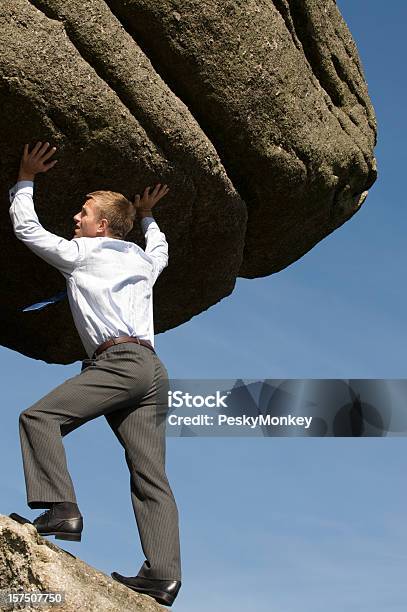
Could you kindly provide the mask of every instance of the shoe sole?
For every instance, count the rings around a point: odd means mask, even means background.
[[[155,599],[158,603],[168,606],[171,606],[175,600],[175,598],[168,594],[163,592],[159,592],[158,594],[154,595],[153,593],[149,593],[149,595]]]
[[[155,599],[159,603],[167,606],[171,606],[175,600],[175,598],[167,593],[159,591],[152,591],[146,592],[137,590],[129,585],[121,583],[134,591],[144,595],[147,595]]]
[[[49,535],[55,536],[55,539],[58,539],[72,541],[81,541],[81,533],[75,533],[53,532],[42,532],[38,531],[39,535],[44,536],[51,536]]]
[[[119,583],[136,592],[140,594],[147,595],[155,599],[159,603],[167,606],[171,606],[175,601],[175,597],[167,593],[160,591],[148,591],[139,590],[113,577],[114,580]]]

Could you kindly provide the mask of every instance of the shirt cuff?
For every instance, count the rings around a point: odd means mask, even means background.
[[[33,195],[34,185],[34,181],[24,180],[22,181],[17,181],[16,183],[9,191],[10,202],[12,202],[14,198],[17,194],[18,192],[22,193],[26,193],[32,196]]]
[[[141,221],[141,226],[144,233],[146,233],[150,226],[159,228],[153,217],[144,217]]]

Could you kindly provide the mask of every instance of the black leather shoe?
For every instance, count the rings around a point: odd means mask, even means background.
[[[112,578],[137,592],[151,596],[159,603],[168,606],[172,605],[178,593],[181,586],[181,581],[173,580],[164,580],[145,578],[136,576],[134,577],[128,577],[120,575],[116,572],[111,573]]]
[[[40,535],[54,535],[56,539],[75,541],[81,541],[81,533],[83,529],[83,517],[80,515],[74,517],[66,518],[55,516],[53,507],[40,515],[32,522]]]

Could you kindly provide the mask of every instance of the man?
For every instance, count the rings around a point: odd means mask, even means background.
[[[133,203],[117,192],[98,191],[89,194],[81,209],[75,216],[75,237],[69,241],[42,228],[35,211],[33,200],[33,183],[37,172],[47,172],[57,162],[50,160],[56,149],[47,143],[37,142],[32,151],[25,145],[16,185],[10,191],[10,214],[16,237],[37,255],[59,270],[66,279],[68,297],[74,321],[88,356],[83,362],[81,372],[53,390],[20,414],[20,435],[28,504],[29,508],[47,508],[32,522],[40,534],[80,542],[83,522],[67,466],[62,437],[93,418],[104,415],[125,451],[125,457],[130,473],[131,497],[143,551],[147,558],[136,576],[126,577],[114,572],[111,577],[136,591],[148,594],[164,605],[172,605],[181,585],[180,555],[177,507],[165,473],[165,429],[167,410],[168,374],[154,350],[152,287],[168,261],[168,244],[152,215],[152,209],[169,191],[167,185],[157,184],[153,189],[146,187],[143,196],[137,195]],[[139,216],[146,241],[145,251],[136,244],[123,240]],[[27,520],[13,512],[11,517],[23,523]]]

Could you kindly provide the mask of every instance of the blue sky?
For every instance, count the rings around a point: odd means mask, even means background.
[[[184,584],[173,608],[176,612],[327,612],[404,612],[406,605],[407,538],[405,472],[406,443],[404,437],[368,439],[234,438],[168,438],[167,443],[167,473],[179,507]],[[405,126],[405,29],[407,6],[402,0],[392,0],[391,10],[379,0],[336,0],[359,49],[379,127],[377,156],[379,176],[360,212],[300,260],[274,276],[253,280],[238,279],[233,294],[182,326],[156,337],[156,347],[172,378],[405,378],[406,364],[405,314],[407,310],[404,192]],[[85,526],[82,543],[63,543],[64,547],[101,571],[134,575],[144,561],[130,501],[128,474],[122,450],[103,419],[93,420],[63,439]],[[27,508],[18,432],[18,414],[63,381],[79,372],[80,362],[67,366],[49,365],[1,347],[0,362],[4,382],[0,449],[2,513],[19,512],[33,519],[39,512]]]

